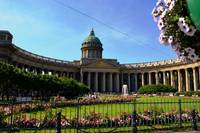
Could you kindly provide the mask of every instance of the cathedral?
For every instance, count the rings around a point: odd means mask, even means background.
[[[52,58],[46,57],[32,53],[21,48],[16,45],[12,43],[13,35],[8,31],[0,31],[0,61],[6,62],[13,65],[17,67],[36,74],[45,74],[61,76],[75,79],[87,85],[93,92],[108,93],[121,93],[122,89],[121,89],[124,84],[128,85],[129,92],[136,92],[141,86],[151,84],[161,84],[174,86],[179,92],[190,91],[195,91],[200,89],[200,61],[192,63],[185,63],[178,59],[165,60],[161,61],[151,62],[138,63],[124,64],[119,63],[116,59],[107,59],[103,58],[103,45],[100,40],[95,34],[94,30],[92,29],[89,34],[82,43],[81,48],[81,60],[70,61],[60,60]]]

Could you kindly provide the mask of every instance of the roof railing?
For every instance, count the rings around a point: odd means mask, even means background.
[[[69,65],[73,65],[76,66],[77,64],[77,63],[69,61],[61,60],[52,58],[39,55],[32,53],[21,48],[15,45],[13,46],[20,52],[27,55],[37,59],[47,61],[56,63],[60,63]]]

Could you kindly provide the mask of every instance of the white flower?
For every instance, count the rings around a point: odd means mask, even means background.
[[[171,4],[172,0],[164,0],[164,1],[168,7],[170,4]]]
[[[152,11],[152,15],[155,17],[158,17],[159,15],[159,13],[156,7],[154,7]]]
[[[196,51],[190,47],[189,47],[184,49],[186,53],[191,54],[192,54]]]
[[[186,23],[185,19],[186,18],[180,17],[178,22],[178,26],[181,27],[183,27],[185,24]]]
[[[161,32],[159,39],[160,43],[163,44],[168,45],[168,36],[167,36],[163,33]]]
[[[155,22],[157,22],[157,17],[160,15],[157,9],[158,8],[154,8],[152,11],[152,15]]]
[[[180,51],[180,47],[181,49],[180,44],[176,43],[175,44],[171,44],[172,49],[175,51]]]
[[[174,43],[174,39],[173,36],[169,36],[168,41],[169,44],[173,44]]]
[[[180,16],[178,23],[178,25],[181,31],[185,33],[185,34],[189,36],[193,36],[195,34],[196,30],[194,27],[195,26],[190,26],[186,23],[185,18],[181,17]]]
[[[190,47],[186,48],[184,50],[187,55],[186,57],[188,60],[188,61],[192,62],[190,61],[194,62],[198,60],[199,60],[199,58],[197,54],[196,56],[195,50]]]
[[[159,19],[158,24],[158,26],[159,30],[163,30],[165,28],[165,24],[163,20],[164,19]]]
[[[168,9],[165,9],[164,13],[163,11],[162,14],[161,13],[160,18],[164,18],[168,12]]]
[[[197,30],[193,27],[195,26],[190,26],[186,28],[186,30],[185,34],[189,36],[194,36],[194,35],[196,31]]]
[[[177,49],[176,53],[179,58],[184,57],[184,51],[180,50],[178,51]]]
[[[174,7],[176,3],[176,1],[175,0],[171,1],[171,2],[169,6],[169,10],[172,10]]]
[[[186,24],[185,19],[181,17],[180,19],[179,17],[179,20],[178,25],[181,31],[185,33],[185,34],[189,36],[193,36],[195,34],[196,30],[194,27],[195,26],[188,26],[190,25]]]
[[[184,24],[180,26],[180,30],[185,33],[188,31],[189,27],[188,25],[184,23]]]
[[[165,7],[161,6],[158,6],[157,9],[160,14],[165,11]]]
[[[194,53],[192,54],[190,54],[187,56],[189,60],[193,61],[194,62],[198,60],[200,58]]]
[[[159,7],[154,7],[152,11],[152,15],[155,17],[157,17],[161,15],[161,13],[165,11],[165,8],[161,6],[157,6]]]
[[[156,6],[165,6],[165,4],[162,0],[158,0],[158,3],[157,1]]]

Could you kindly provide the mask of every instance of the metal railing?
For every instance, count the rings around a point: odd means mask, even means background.
[[[200,123],[200,99],[192,100],[184,100],[179,99],[176,101],[142,101],[135,99],[130,102],[119,102],[109,103],[105,101],[91,104],[78,101],[73,102],[75,103],[55,102],[38,102],[18,103],[12,102],[8,103],[4,102],[5,103],[1,102],[0,107],[0,131],[8,131],[12,132],[13,130],[18,131],[31,131],[36,133],[43,130],[51,132],[61,133],[61,131],[66,132],[81,132],[85,133],[100,132],[131,132],[136,133],[139,131],[143,131],[177,129],[189,128],[193,130],[197,130]]]

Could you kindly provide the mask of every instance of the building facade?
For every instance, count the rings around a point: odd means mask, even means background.
[[[92,91],[97,92],[105,93],[109,92],[113,92],[120,93],[123,84],[127,84],[130,92],[134,92],[138,90],[141,86],[149,84],[161,84],[174,86],[179,92],[190,91],[195,91],[200,89],[200,61],[192,63],[185,63],[178,59],[174,59],[161,61],[140,63],[125,64],[121,64],[115,59],[103,59],[103,45],[98,37],[96,37],[94,31],[92,30],[87,38],[83,41],[81,49],[82,55],[81,60],[71,61],[67,61],[50,58],[35,54],[22,49],[18,47],[11,42],[13,37],[11,33],[7,31],[0,31],[0,60],[14,65],[15,66],[30,72],[37,74],[53,74],[58,76],[62,76],[75,79],[86,84]]]

